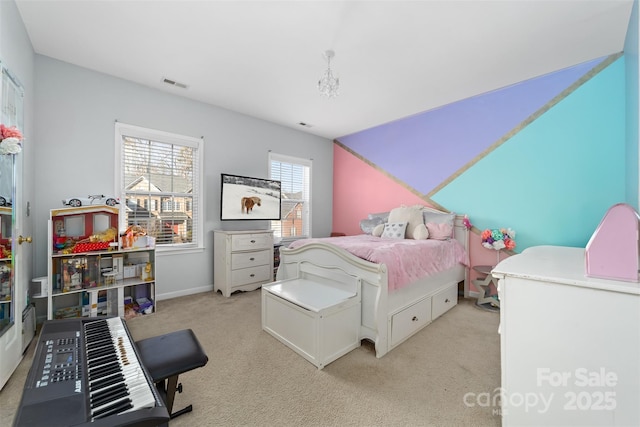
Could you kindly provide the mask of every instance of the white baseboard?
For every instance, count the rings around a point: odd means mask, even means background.
[[[195,288],[191,288],[184,290],[178,291],[159,294],[156,294],[156,300],[160,301],[194,294],[206,292],[213,291],[213,285],[204,286]]]
[[[480,295],[479,292],[475,291],[469,291],[469,298],[473,298],[477,299]]]
[[[204,286],[195,288],[191,288],[184,290],[159,294],[156,294],[156,298],[158,301],[170,299],[200,293],[206,292],[213,291],[213,285]],[[473,298],[477,299],[479,297],[479,293],[476,291],[469,291],[469,298]]]

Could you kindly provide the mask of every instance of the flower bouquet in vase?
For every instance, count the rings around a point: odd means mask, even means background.
[[[16,154],[20,153],[22,149],[21,142],[23,137],[20,131],[15,127],[7,127],[0,123],[0,154]]]
[[[497,253],[497,263],[500,263],[500,252],[502,249],[513,250],[516,246],[515,235],[515,231],[510,228],[501,228],[497,229],[486,229],[481,233],[482,246],[488,249],[494,249]]]

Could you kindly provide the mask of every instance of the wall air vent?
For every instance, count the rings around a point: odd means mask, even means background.
[[[187,85],[183,83],[177,82],[173,80],[167,78],[163,78],[163,83],[184,89],[188,88],[187,87]]]

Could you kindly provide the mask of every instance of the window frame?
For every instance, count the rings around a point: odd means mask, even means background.
[[[193,148],[196,155],[195,163],[198,171],[193,174],[194,197],[197,201],[197,206],[194,212],[196,217],[193,224],[197,231],[191,235],[194,241],[187,243],[170,243],[156,244],[156,252],[161,253],[177,252],[182,254],[190,252],[202,252],[204,248],[204,175],[203,167],[204,157],[204,142],[203,138],[192,137],[139,126],[116,122],[115,127],[115,189],[121,201],[126,201],[126,193],[123,180],[122,160],[123,138],[125,136],[169,144],[185,146]],[[121,202],[120,207],[120,230],[127,228],[125,208],[127,202]],[[156,199],[151,202],[158,202]]]
[[[300,232],[304,233],[306,227],[306,233],[299,236],[291,237],[282,237],[281,240],[283,244],[287,244],[295,240],[311,237],[312,223],[312,213],[311,209],[312,195],[312,182],[313,160],[275,153],[270,151],[268,157],[268,173],[269,179],[280,179],[276,177],[272,177],[272,162],[276,162],[287,163],[295,165],[299,165],[308,169],[307,178],[307,182],[302,185],[308,193],[306,199],[304,196],[305,205],[302,212],[303,224],[307,226]],[[270,229],[274,231],[273,222],[279,222],[281,231],[283,227],[282,223],[284,219],[282,218],[278,221],[270,221]],[[303,219],[306,214],[306,224]],[[295,224],[293,224],[289,227],[295,228]]]

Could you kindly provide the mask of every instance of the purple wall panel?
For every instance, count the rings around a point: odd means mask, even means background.
[[[361,156],[420,192],[426,195],[491,145],[500,139],[598,64],[605,58],[595,60],[488,93],[464,100],[407,118],[350,135],[338,138],[341,143]],[[425,174],[425,167],[429,167],[429,173]]]

